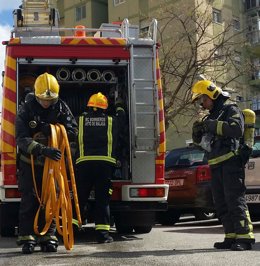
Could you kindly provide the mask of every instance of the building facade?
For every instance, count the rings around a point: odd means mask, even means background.
[[[158,19],[158,30],[164,33],[159,41],[163,43],[160,50],[173,50],[173,43],[176,49],[186,56],[179,59],[179,69],[184,72],[189,58],[196,51],[196,62],[202,62],[212,52],[211,59],[199,66],[206,77],[212,79],[217,85],[230,92],[232,100],[237,103],[243,108],[253,108],[258,115],[260,115],[260,95],[258,91],[260,84],[260,47],[259,28],[260,0],[159,0],[55,0],[60,13],[61,25],[65,27],[73,27],[80,24],[93,28],[99,27],[101,23],[122,21],[126,17],[131,24],[138,25],[140,29],[140,34],[146,33],[153,17]],[[185,145],[185,141],[191,138],[191,130],[192,120],[189,112],[183,111],[175,115],[189,100],[190,95],[188,91],[193,80],[191,76],[198,73],[198,69],[186,77],[187,84],[182,86],[174,102],[169,100],[181,80],[171,75],[165,76],[165,84],[169,87],[165,91],[165,105],[172,104],[166,111],[166,117],[168,114],[170,126],[167,131],[167,149]],[[177,59],[178,53],[170,51],[167,58],[163,57],[163,52],[159,52],[161,62],[174,63],[168,60],[170,56]],[[186,22],[189,28],[185,29],[181,22],[184,17],[192,13],[197,20]],[[184,33],[189,35],[192,45],[186,39],[179,43],[175,41],[182,38]],[[260,121],[258,117],[256,133],[260,134]],[[225,31],[225,43],[221,44],[221,38]],[[204,27],[204,33],[197,29]],[[193,50],[189,47],[193,45]]]

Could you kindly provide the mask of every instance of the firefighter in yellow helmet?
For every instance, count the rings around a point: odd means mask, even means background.
[[[118,140],[122,125],[124,125],[125,115],[125,111],[123,107],[122,100],[118,99],[115,104],[116,112],[116,116],[111,116],[106,113],[106,109],[108,108],[108,102],[106,96],[99,92],[90,97],[87,105],[88,110],[79,117],[79,129],[77,154],[76,158],[77,180],[77,189],[82,218],[85,218],[84,208],[87,203],[91,189],[95,187],[95,226],[96,238],[98,243],[109,243],[113,241],[113,238],[109,235],[110,225],[110,211],[109,204],[112,193],[111,179],[117,162],[117,154]]]
[[[34,154],[35,160],[35,172],[37,187],[41,189],[42,173],[43,175],[44,158],[47,157],[56,161],[61,159],[61,154],[60,150],[53,148],[47,146],[47,137],[51,136],[50,124],[63,124],[66,129],[69,139],[75,141],[77,133],[77,124],[69,108],[59,97],[59,85],[55,77],[48,73],[44,73],[37,78],[34,85],[34,93],[31,93],[26,96],[25,103],[20,106],[16,119],[16,142],[18,146],[18,182],[21,193],[21,200],[19,214],[19,234],[17,242],[18,245],[23,245],[22,252],[26,254],[32,253],[36,244],[40,245],[42,251],[49,252],[57,252],[58,241],[55,235],[55,223],[53,221],[48,232],[40,238],[36,238],[33,228],[34,218],[39,205],[34,189],[30,156]],[[42,217],[42,223],[44,226],[44,220]]]
[[[223,242],[216,242],[213,246],[217,249],[229,249],[239,251],[250,250],[255,242],[251,220],[245,198],[245,164],[249,157],[245,155],[242,148],[243,144],[244,125],[245,121],[242,113],[236,104],[228,104],[227,101],[229,94],[218,87],[212,82],[208,80],[200,80],[192,88],[192,101],[199,101],[202,108],[208,110],[208,114],[200,121],[194,122],[192,135],[194,143],[198,145],[206,151],[212,175],[212,191],[217,214],[224,227],[225,237]]]

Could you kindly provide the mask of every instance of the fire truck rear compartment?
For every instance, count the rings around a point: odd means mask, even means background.
[[[113,115],[115,114],[115,100],[119,97],[123,100],[127,119],[128,117],[128,76],[127,65],[123,66],[116,66],[115,63],[111,65],[97,67],[91,65],[87,66],[77,65],[55,65],[51,66],[28,63],[23,63],[19,65],[18,102],[21,104],[25,100],[25,96],[30,92],[33,91],[33,85],[37,76],[45,72],[48,72],[56,77],[60,85],[60,98],[65,101],[70,108],[73,114],[76,118],[85,111],[87,110],[87,103],[90,96],[95,93],[102,92],[107,97],[109,105],[108,106],[107,113]],[[128,118],[126,123],[123,127],[123,134],[124,138],[121,142],[120,153],[118,157],[120,167],[116,168],[114,175],[114,180],[126,180],[130,179],[129,164],[130,157],[129,152],[129,131]],[[74,150],[75,144],[72,143],[72,155]]]

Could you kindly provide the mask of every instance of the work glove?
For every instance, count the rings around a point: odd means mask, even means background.
[[[197,134],[201,134],[205,133],[207,129],[206,126],[203,121],[195,121],[192,128],[192,133]]]
[[[56,161],[59,161],[60,160],[62,156],[60,150],[55,148],[49,147],[41,147],[40,154],[44,155],[44,156]]]
[[[40,125],[40,130],[43,134],[46,138],[47,137],[51,136],[51,128],[50,124],[42,122]]]
[[[243,145],[241,145],[238,150],[238,153],[241,159],[243,166],[247,164],[246,163],[250,160],[249,159],[252,154],[253,149],[248,146],[245,144]]]
[[[206,133],[207,129],[206,126],[203,121],[195,121],[192,128],[192,136],[193,142],[199,144],[201,142],[202,136]]]
[[[206,132],[211,132],[209,133],[215,134],[216,132],[217,122],[219,121],[215,120],[209,119],[204,121],[203,121],[205,128]]]

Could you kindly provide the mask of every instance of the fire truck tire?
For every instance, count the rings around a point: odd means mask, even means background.
[[[169,211],[162,212],[158,212],[157,215],[157,221],[159,224],[166,225],[173,225],[179,221],[181,214],[179,211],[173,210],[167,210]]]
[[[132,227],[134,226],[126,226],[119,223],[116,223],[116,229],[119,234],[130,234],[132,233],[134,228]]]
[[[16,232],[15,233],[15,228],[18,227],[18,217],[19,207],[19,203],[4,203],[0,205],[0,235],[3,237],[7,237],[14,236]]]
[[[115,225],[118,233],[123,234],[129,234],[133,233],[133,230],[135,230],[135,233],[149,233],[155,223],[155,212],[151,211],[138,211],[136,212],[125,212],[115,215]]]
[[[150,226],[136,226],[134,227],[135,233],[140,234],[145,234],[151,232],[152,228],[152,225],[148,225]]]

